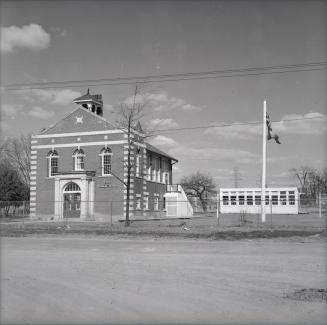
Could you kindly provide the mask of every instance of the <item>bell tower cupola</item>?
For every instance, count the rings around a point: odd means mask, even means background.
[[[84,108],[97,115],[102,116],[103,116],[103,105],[102,96],[101,94],[91,95],[88,87],[87,93],[84,95],[73,100],[75,103],[80,105]]]

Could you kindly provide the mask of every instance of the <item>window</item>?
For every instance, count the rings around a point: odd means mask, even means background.
[[[48,160],[48,177],[52,177],[53,176],[57,173],[58,173],[58,162],[59,158],[58,153],[54,150],[52,151],[50,151],[47,156]]]
[[[141,210],[141,199],[142,198],[138,197],[136,199],[136,208],[137,210]]]
[[[166,199],[167,198],[163,197],[163,202],[162,200],[163,204],[163,210],[167,209],[166,208]]]
[[[253,196],[251,195],[247,195],[247,205],[253,205]]]
[[[278,205],[278,195],[276,194],[272,194],[272,205]]]
[[[152,159],[150,155],[148,158],[147,156],[147,167],[148,165],[147,178],[149,180],[151,180],[152,166]]]
[[[149,208],[149,200],[148,196],[144,196],[144,209],[148,210]]]
[[[244,203],[244,195],[239,195],[239,205],[244,205],[245,201]]]
[[[154,158],[152,158],[151,163],[152,171],[151,180],[154,181],[156,180],[156,159]]]
[[[269,195],[266,195],[265,198],[265,205],[269,205],[270,201],[269,199]]]
[[[76,171],[80,171],[84,170],[84,156],[85,158],[84,151],[82,149],[78,149],[73,152],[74,163],[74,170]]]
[[[103,176],[110,175],[111,173],[111,168],[112,152],[110,148],[103,148],[101,151],[100,155],[101,159],[101,175]]]
[[[286,205],[287,203],[286,191],[281,191],[280,194],[280,199],[281,205]]]
[[[255,195],[255,205],[261,205],[261,196],[259,195]]]
[[[64,190],[64,192],[79,192],[81,191],[79,185],[75,184],[77,183],[71,182],[68,184],[67,184]]]
[[[231,195],[231,205],[236,205],[236,195]]]
[[[136,170],[136,177],[140,177],[140,155],[138,152],[136,155],[136,160],[135,164]]]
[[[156,197],[154,199],[154,210],[159,210],[159,199],[160,198]]]
[[[228,205],[229,203],[229,196],[227,195],[223,195],[223,205]]]
[[[295,191],[289,191],[288,194],[289,194],[288,197],[289,201],[289,205],[295,205]]]

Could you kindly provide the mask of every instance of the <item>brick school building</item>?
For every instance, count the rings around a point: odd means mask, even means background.
[[[74,100],[78,107],[58,122],[32,137],[31,143],[30,200],[30,214],[31,218],[58,220],[65,218],[78,218],[82,220],[108,220],[109,215],[114,220],[123,219],[126,208],[126,197],[127,165],[126,167],[128,149],[126,132],[103,118],[103,103],[101,95],[92,95],[88,93]],[[130,196],[130,218],[153,218],[167,215],[166,200],[170,201],[169,215],[178,217],[180,213],[189,214],[193,213],[189,203],[185,202],[187,209],[178,207],[178,200],[187,200],[184,192],[181,188],[177,191],[175,186],[170,186],[173,182],[172,166],[177,160],[159,149],[145,142],[143,132],[139,123],[138,129],[133,131],[134,142],[131,147],[131,160],[133,164],[131,175]],[[176,204],[170,203],[173,197]]]

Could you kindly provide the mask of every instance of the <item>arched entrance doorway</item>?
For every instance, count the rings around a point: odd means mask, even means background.
[[[64,215],[63,213],[64,218],[80,218],[81,210],[81,192],[80,188],[76,183],[72,182],[69,182],[65,187],[63,192],[64,206]]]

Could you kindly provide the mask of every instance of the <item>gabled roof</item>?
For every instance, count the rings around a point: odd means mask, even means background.
[[[69,113],[56,123],[41,131],[37,134],[65,133],[68,132],[84,131],[82,130],[85,126],[89,131],[89,123],[83,123],[83,127],[79,127],[78,130],[74,130],[77,126],[74,119],[76,115],[80,116],[81,114],[85,116],[84,121],[87,116],[90,123],[93,119],[94,122],[90,131],[94,131],[112,129],[117,129],[114,124],[108,121],[104,118],[89,111],[81,107],[78,107]]]
[[[153,152],[171,159],[177,162],[179,161],[175,158],[167,154],[159,149],[148,143],[146,143],[146,149],[149,151]]]

